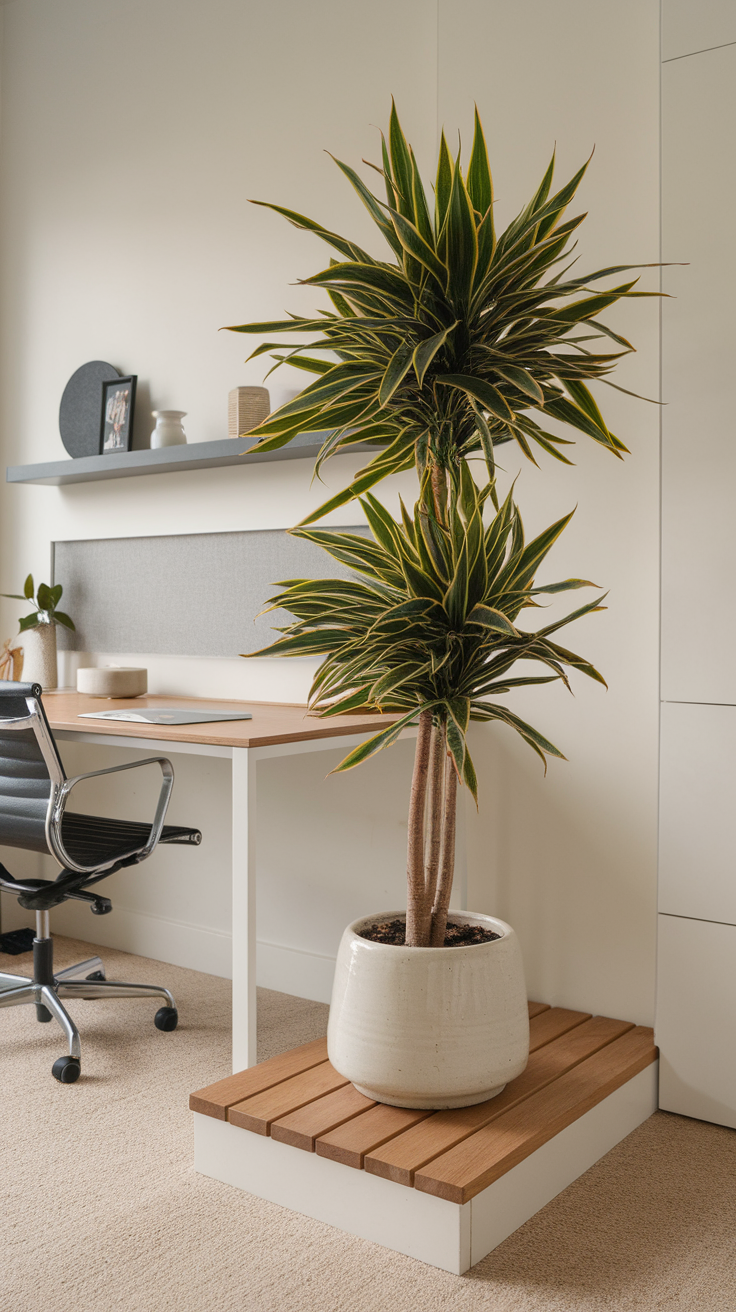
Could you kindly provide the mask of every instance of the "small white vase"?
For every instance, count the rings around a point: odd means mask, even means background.
[[[182,444],[186,444],[187,440],[181,421],[188,413],[176,410],[151,411],[156,421],[156,426],[152,432],[150,444],[153,449]]]
[[[52,623],[42,623],[35,627],[24,631],[20,636],[24,651],[22,675],[23,682],[40,684],[44,691],[55,689],[58,683],[57,662],[57,640],[56,625]]]
[[[394,1106],[439,1109],[474,1105],[495,1096],[526,1068],[529,1051],[529,1023],[523,967],[517,937],[508,923],[476,913],[450,911],[454,922],[480,924],[501,936],[493,941],[459,947],[410,947],[378,943],[360,937],[359,930],[379,921],[395,919],[405,913],[387,913],[358,920],[345,930],[338,953],[328,1028],[328,1055],[333,1067],[368,1097]]]

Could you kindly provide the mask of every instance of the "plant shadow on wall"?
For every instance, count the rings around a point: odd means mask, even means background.
[[[609,784],[580,762],[571,761],[576,776],[571,789],[562,773],[543,778],[524,748],[509,735],[483,734],[471,731],[471,748],[483,784],[480,811],[468,807],[467,840],[470,867],[480,874],[471,905],[492,906],[496,915],[522,929],[529,994],[592,1011],[607,1009],[603,999],[612,986],[635,1008],[643,945],[651,948],[651,896],[637,877],[643,841],[636,817],[636,799],[623,827],[618,809],[604,824],[598,819]],[[626,930],[622,932],[621,907],[622,871],[627,887]],[[583,974],[593,990],[581,997],[575,985]]]
[[[377,261],[354,243],[289,209],[270,206],[297,226],[320,236],[342,257],[304,282],[326,290],[333,308],[316,318],[238,325],[233,332],[321,335],[308,343],[264,341],[254,350],[317,375],[316,380],[254,430],[257,452],[284,446],[299,432],[331,430],[316,464],[360,441],[376,446],[376,455],[348,486],[303,521],[303,525],[359,496],[372,538],[299,527],[297,531],[355,570],[355,580],[288,580],[272,602],[297,618],[262,655],[324,655],[309,701],[321,716],[374,709],[399,717],[348,756],[337,769],[349,769],[394,742],[405,727],[418,726],[409,823],[407,916],[403,951],[446,952],[458,782],[476,794],[476,778],[465,740],[469,721],[499,720],[515,730],[541,758],[563,755],[543,734],[494,699],[517,687],[560,680],[567,686],[571,669],[603,683],[591,664],[554,641],[556,630],[600,606],[593,600],[556,623],[527,631],[517,624],[522,610],[539,606],[537,596],[593,585],[579,578],[535,586],[535,572],[571,516],[565,517],[527,544],[511,493],[499,505],[495,448],[513,440],[535,464],[535,450],[570,465],[561,448],[571,443],[541,426],[546,415],[584,434],[619,458],[627,447],[608,428],[586,382],[605,378],[631,346],[597,317],[622,297],[647,296],[630,279],[599,293],[588,285],[638,266],[614,266],[570,278],[571,237],[585,216],[563,217],[588,165],[552,195],[554,158],[533,198],[502,234],[494,231],[492,174],[478,113],[467,174],[441,139],[432,216],[414,158],[393,107],[388,142],[381,138],[385,202],[373,195],[351,167],[337,160],[391,249],[392,261]],[[368,490],[383,478],[416,468],[421,493],[414,511],[395,521]],[[489,920],[488,942],[451,950],[460,972],[462,954],[483,952],[500,963],[514,936],[509,927]],[[366,941],[359,929],[343,948],[354,970]],[[474,457],[485,462],[487,485],[477,489],[466,462]],[[509,1078],[520,1070],[518,1054],[506,1059]]]

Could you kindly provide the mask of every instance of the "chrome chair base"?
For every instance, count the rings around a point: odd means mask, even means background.
[[[47,983],[12,973],[0,972],[0,1008],[29,1004],[36,1004],[38,1021],[56,1020],[63,1030],[67,1041],[68,1055],[54,1064],[54,1073],[61,1082],[74,1082],[80,1075],[81,1047],[79,1030],[60,999],[159,998],[165,1003],[155,1015],[155,1026],[162,1030],[174,1030],[178,1017],[176,1003],[171,992],[162,986],[114,981],[105,978],[103,963],[98,955],[46,977],[52,981]],[[47,913],[37,913],[37,934],[34,944],[51,949]],[[45,931],[42,938],[38,931]]]

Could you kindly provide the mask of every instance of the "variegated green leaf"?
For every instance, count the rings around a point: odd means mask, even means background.
[[[408,434],[407,454],[376,463],[315,513],[326,513],[414,460],[421,479],[429,464],[452,472],[459,462],[482,453],[493,480],[496,447],[513,440],[529,460],[548,455],[565,465],[571,463],[559,448],[564,439],[538,427],[529,411],[542,411],[621,458],[627,447],[610,429],[588,384],[608,379],[622,353],[593,350],[588,343],[609,339],[628,352],[632,344],[599,321],[598,314],[623,298],[659,293],[640,292],[632,280],[592,292],[591,285],[642,266],[615,265],[568,277],[573,234],[585,216],[564,217],[588,164],[552,195],[553,160],[529,203],[496,239],[493,217],[493,183],[478,112],[466,176],[459,157],[454,163],[441,135],[432,225],[416,160],[392,105],[388,144],[381,138],[382,164],[378,169],[386,185],[387,205],[375,196],[351,166],[337,162],[388,245],[386,261],[378,259],[353,241],[284,206],[270,206],[290,222],[330,243],[341,258],[304,281],[328,294],[332,308],[320,317],[292,316],[284,320],[233,326],[237,332],[307,334],[311,340],[291,358],[296,367],[320,373],[326,390],[290,401],[268,418],[254,434],[255,451],[273,451],[303,432],[325,432],[317,465],[360,441],[362,429],[374,429],[370,441],[389,452],[401,434]],[[328,351],[346,372],[343,378],[317,363],[321,351]],[[264,340],[255,353],[270,349]],[[275,364],[288,361],[281,352]]]

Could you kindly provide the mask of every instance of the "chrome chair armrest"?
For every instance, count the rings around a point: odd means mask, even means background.
[[[68,798],[76,785],[89,779],[155,764],[160,766],[163,778],[148,841],[139,853],[140,861],[145,860],[155,848],[161,835],[174,783],[174,769],[169,759],[157,756],[79,775],[65,780],[57,790],[52,809],[49,825],[49,839],[51,848],[67,868],[80,872],[84,869],[70,859],[65,851],[61,835],[61,825]]]

